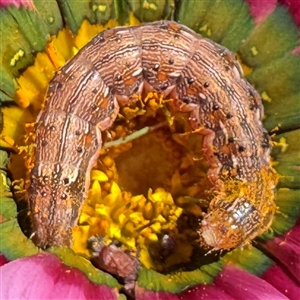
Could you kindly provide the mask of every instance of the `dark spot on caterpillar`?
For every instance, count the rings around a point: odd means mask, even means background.
[[[78,153],[82,153],[83,151],[82,147],[78,146],[76,149],[76,150]]]
[[[218,104],[214,104],[213,107],[212,107],[214,111],[219,110],[219,108],[220,108]]]
[[[49,143],[45,140],[42,140],[41,145],[43,147],[47,146],[48,144]]]
[[[94,88],[92,91],[92,93],[96,94],[98,92],[97,88]]]
[[[190,99],[185,97],[181,99],[181,101],[187,104],[191,103],[190,102]]]
[[[227,113],[226,116],[227,119],[231,119],[233,116],[233,114],[231,113]]]
[[[101,42],[101,43],[105,41],[105,39],[102,34],[101,36],[100,34],[99,38],[99,42]]]
[[[107,53],[105,56],[104,55],[102,60],[104,61],[107,61],[110,57],[109,53],[108,55]]]
[[[230,67],[226,65],[225,67],[225,71],[228,72],[230,69]]]
[[[146,78],[147,78],[152,75],[150,74],[152,73],[148,72],[150,71],[145,68],[143,68],[143,77]]]
[[[160,66],[159,64],[155,64],[153,68],[154,71],[158,71]]]
[[[55,131],[56,129],[57,128],[53,125],[51,125],[49,129],[51,130],[49,131]]]
[[[255,105],[251,104],[250,103],[249,108],[252,112],[255,108]]]
[[[254,98],[254,94],[252,90],[250,89],[248,89],[248,91],[250,98],[254,99],[252,98]]]
[[[122,79],[122,77],[119,73],[116,77],[116,81],[121,81]]]
[[[177,34],[175,34],[174,37],[175,39],[179,39],[180,36]]]
[[[238,149],[239,152],[244,152],[246,149],[247,148],[243,146],[239,146]]]
[[[168,62],[171,66],[172,65],[174,64],[174,59],[172,58],[170,58]]]
[[[69,78],[70,80],[74,80],[75,78],[74,74],[73,76],[72,74]]]
[[[263,135],[261,146],[264,148],[269,148],[270,146],[270,138],[268,132],[264,130]]]
[[[47,193],[45,192],[43,192],[41,193],[42,197],[46,197],[47,195]]]
[[[169,28],[168,25],[164,25],[160,26],[161,29],[166,30]]]
[[[270,147],[269,143],[262,142],[264,143],[261,144],[262,148],[267,149],[265,148],[270,148]]]
[[[210,82],[205,82],[204,85],[205,88],[208,88],[210,84],[208,83]]]
[[[195,82],[195,79],[193,78],[188,78],[187,80],[188,84],[191,84]]]
[[[62,198],[63,200],[67,199],[67,194],[63,193],[61,196],[61,200]]]
[[[69,182],[69,178],[64,178],[63,181],[65,185],[69,184],[70,180]]]
[[[162,91],[166,90],[168,88],[169,84],[168,83],[164,83],[161,88]]]
[[[60,82],[57,82],[57,89],[61,89],[63,86],[64,85]]]
[[[79,130],[76,130],[75,133],[76,136],[80,136],[80,134],[81,134]]]
[[[45,183],[49,181],[49,177],[47,176],[43,176],[43,180]]]
[[[97,105],[93,103],[92,104],[91,102],[90,107],[93,111],[97,109]]]
[[[229,137],[228,140],[229,143],[234,143],[235,139],[233,137]]]

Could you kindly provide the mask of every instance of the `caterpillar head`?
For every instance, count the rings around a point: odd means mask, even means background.
[[[31,180],[27,195],[30,211],[32,233],[31,237],[36,246],[43,249],[47,249],[48,247],[65,245],[70,246],[72,242],[72,234],[71,230],[75,225],[77,220],[78,212],[80,208],[81,198],[84,192],[85,176],[84,172],[70,165],[55,164],[47,162],[41,162],[33,168],[32,173]]]
[[[247,244],[254,238],[267,229],[265,223],[265,218],[261,213],[248,199],[241,197],[229,202],[218,200],[208,214],[204,218],[201,223],[200,236],[201,241],[213,251],[216,250],[227,250]],[[268,220],[270,217],[272,215],[268,215]]]

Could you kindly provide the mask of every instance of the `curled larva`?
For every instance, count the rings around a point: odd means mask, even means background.
[[[71,231],[76,222],[90,183],[89,174],[101,148],[101,132],[111,126],[117,116],[120,106],[133,103],[136,95],[146,92],[155,91],[173,99],[172,105],[175,110],[188,112],[192,128],[204,136],[203,153],[210,166],[208,177],[214,186],[212,192],[213,197],[207,214],[200,225],[200,234],[202,243],[215,250],[232,248],[246,243],[270,227],[275,213],[274,190],[276,183],[276,175],[270,164],[270,151],[269,138],[261,123],[263,109],[259,95],[243,77],[241,67],[231,52],[209,40],[202,37],[186,27],[171,21],[161,21],[138,26],[116,28],[105,31],[94,38],[73,58],[58,71],[48,87],[44,107],[38,116],[35,132],[36,138],[36,149],[34,166],[30,173],[30,184],[28,188],[28,197],[33,230],[33,240],[38,247],[45,248],[52,246],[72,244]]]

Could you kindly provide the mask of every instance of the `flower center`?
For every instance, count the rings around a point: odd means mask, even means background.
[[[93,236],[102,236],[107,243],[118,241],[131,250],[138,250],[142,263],[147,267],[162,271],[179,263],[188,262],[191,256],[195,245],[199,246],[197,230],[199,226],[199,219],[202,215],[202,208],[207,208],[208,202],[201,203],[199,199],[205,197],[205,191],[211,186],[206,177],[207,166],[202,156],[202,136],[196,133],[192,133],[186,114],[172,112],[168,106],[168,100],[161,99],[158,95],[149,93],[142,102],[138,102],[134,105],[121,108],[119,116],[110,129],[103,133],[104,145],[99,159],[91,175],[91,187],[88,198],[84,204],[78,225],[73,229],[74,241],[73,251],[90,255],[86,241]],[[133,134],[137,135],[135,139],[126,143],[111,142],[111,139],[119,141]],[[111,143],[115,146],[107,148]]]

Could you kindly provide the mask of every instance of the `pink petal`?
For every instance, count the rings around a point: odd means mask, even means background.
[[[246,2],[248,2],[250,7],[250,11],[253,17],[256,24],[261,24],[266,19],[269,14],[273,12],[276,7],[277,3],[277,0],[246,0]]]
[[[299,0],[279,0],[279,4],[280,3],[289,7],[289,10],[291,14],[294,18],[297,25],[300,26],[300,4]]]
[[[235,299],[244,300],[268,300],[266,299],[273,300],[288,300],[288,298],[281,293],[275,288],[264,280],[237,267],[226,265],[221,273],[215,281],[216,286]]]
[[[159,292],[153,291],[149,291],[144,288],[139,286],[136,283],[135,292],[135,299],[138,300],[176,300],[183,299],[185,298],[180,298],[176,295],[171,293],[160,291]],[[149,285],[151,284],[150,282]]]
[[[187,291],[180,294],[180,299],[187,300],[199,300],[197,299],[206,300],[234,300],[237,298],[232,297],[226,293],[222,290],[218,288],[215,284],[210,284],[212,285],[200,285],[192,288]]]
[[[185,291],[177,295],[171,293],[165,292],[161,292],[149,291],[141,287],[136,286],[135,293],[135,299],[138,300],[201,300],[235,300],[236,298],[229,295],[214,285],[215,284],[205,285],[201,284],[201,285],[196,286]]]
[[[35,10],[35,6],[33,2],[33,0],[0,0],[0,9],[1,7],[5,7],[11,5],[12,5],[18,8],[22,5],[23,6],[29,9]]]
[[[112,289],[105,285],[98,285],[90,281],[82,272],[75,268],[68,267],[61,262],[57,256],[47,253],[43,253],[29,257],[25,257],[8,263],[0,267],[0,299],[88,299],[97,299],[110,300],[117,299],[117,295]]]
[[[289,298],[291,300],[298,300],[299,298],[300,292],[300,288],[279,266],[275,265],[268,269],[262,276],[262,278],[272,285],[283,294]]]
[[[285,234],[267,242],[264,246],[267,250],[281,262],[294,276],[300,284],[300,277],[299,279],[300,269],[300,222],[298,222],[292,229]]]
[[[0,254],[0,266],[1,266],[9,262],[6,258],[5,256]]]

